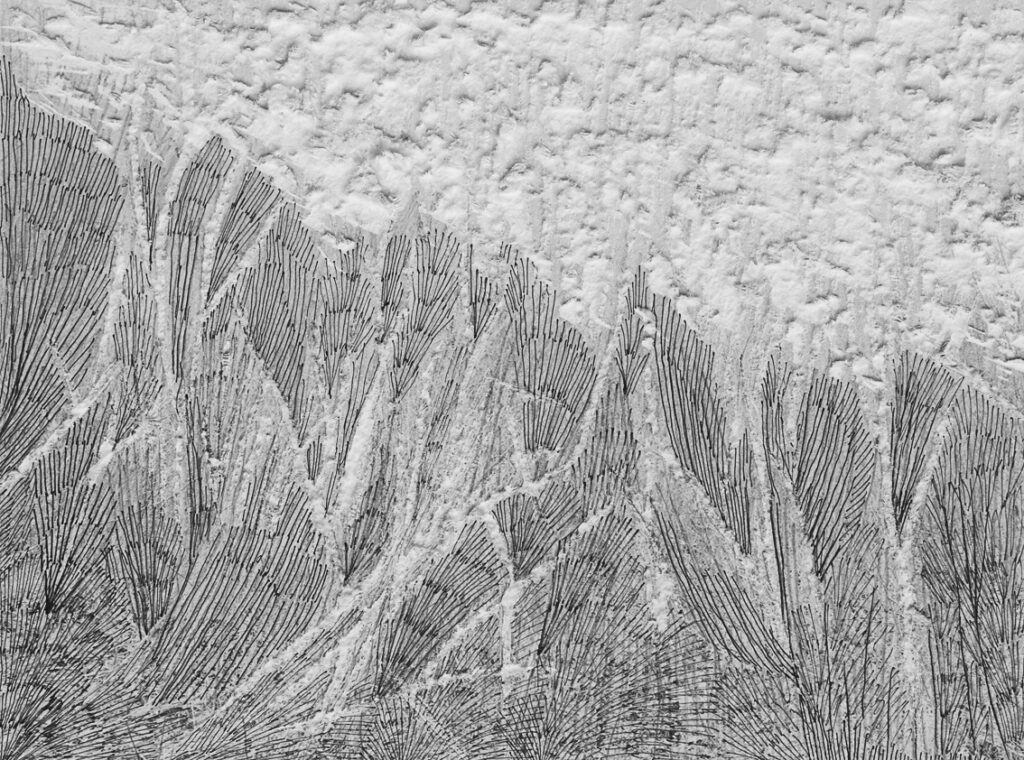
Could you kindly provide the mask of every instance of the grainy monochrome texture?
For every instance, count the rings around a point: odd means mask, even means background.
[[[1021,760],[1024,756],[1024,307],[1012,282],[997,292],[981,268],[964,317],[959,290],[931,312],[923,302],[941,288],[907,236],[896,257],[914,309],[879,308],[877,335],[864,322],[874,285],[817,282],[794,312],[750,287],[748,304],[693,308],[698,297],[664,274],[678,231],[667,206],[646,233],[663,238],[641,255],[621,214],[612,221],[613,250],[566,277],[552,246],[585,247],[598,222],[573,217],[581,237],[530,251],[514,230],[479,232],[415,192],[381,225],[309,211],[320,191],[283,180],[260,151],[290,157],[287,147],[240,139],[233,116],[192,131],[186,103],[130,92],[130,77],[42,63],[24,7],[4,3],[0,114],[0,760],[683,760]],[[195,11],[191,3],[109,10],[128,44]],[[323,100],[370,88],[355,73],[345,86],[309,72],[309,114],[322,119]],[[842,44],[848,57],[907,11],[876,1],[865,11],[875,31]],[[723,248],[722,261],[689,256],[695,282],[747,271]],[[985,181],[1012,206],[1019,182],[990,150]],[[685,16],[712,41],[728,3],[706,2]],[[208,13],[209,28],[226,37],[250,15],[239,2]],[[821,254],[833,268],[856,276],[867,265],[846,243]],[[711,178],[695,195],[712,219],[728,189]],[[805,30],[834,30],[839,12],[820,2]],[[848,99],[815,106],[826,124],[850,119]],[[842,327],[806,313],[842,299]],[[983,7],[961,13],[958,24],[987,23],[1000,9]],[[844,192],[799,200],[808,219]],[[1009,205],[983,230],[1012,236]],[[75,81],[83,100],[69,107],[57,74]],[[668,11],[634,2],[630,24]],[[948,149],[934,144],[919,164],[932,172]],[[417,7],[424,34],[448,17]],[[533,8],[503,9],[510,33]],[[538,134],[518,139],[507,174]],[[62,16],[40,2],[40,29]],[[923,75],[919,86],[941,101],[941,87]],[[686,246],[719,245],[696,230]],[[786,11],[756,10],[768,27]],[[484,23],[464,2],[465,26]],[[612,2],[600,23],[617,30]]]

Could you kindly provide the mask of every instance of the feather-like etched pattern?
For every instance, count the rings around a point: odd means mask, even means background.
[[[535,663],[524,680],[513,686],[510,697],[502,707],[501,730],[512,758],[617,757],[642,747],[646,757],[671,757],[670,752],[684,748],[697,751],[702,743],[704,705],[702,698],[710,673],[706,652],[701,642],[684,627],[673,628],[670,635],[660,636],[642,609],[642,579],[633,545],[637,532],[624,517],[605,517],[585,533],[563,542],[547,585],[547,605],[524,609],[522,614],[540,616],[539,634],[529,661]]]
[[[148,252],[148,264],[153,265],[156,242],[158,223],[161,206],[159,196],[164,187],[168,172],[164,164],[152,157],[145,155],[140,158],[138,179],[140,186],[139,191],[142,201],[143,212],[144,234]]]
[[[793,482],[794,494],[800,509],[804,527],[813,550],[815,572],[825,581],[832,577],[833,566],[844,552],[850,549],[867,504],[874,464],[874,455],[855,391],[852,386],[818,375],[813,378],[801,404],[797,426],[797,442]]]
[[[485,275],[478,269],[473,266],[473,248],[469,245],[469,264],[470,268],[468,285],[470,306],[470,317],[474,340],[479,340],[486,330],[498,308],[499,300],[498,289],[493,280]]]
[[[116,574],[122,581],[127,591],[135,623],[141,636],[150,634],[166,612],[174,595],[183,544],[180,527],[172,515],[168,513],[161,497],[160,475],[162,471],[159,450],[129,449],[119,456],[114,477],[119,504],[119,512],[115,527],[113,550],[117,567]]]
[[[393,332],[404,297],[405,289],[402,277],[414,242],[406,235],[400,234],[389,237],[382,259],[380,296],[380,309],[382,316],[382,324],[378,340],[382,341]]]
[[[356,513],[346,529],[341,549],[341,561],[342,577],[346,583],[358,583],[375,568],[391,535],[396,488],[395,465],[386,440],[375,450],[367,483],[358,504]]]
[[[200,150],[186,168],[179,181],[177,191],[168,211],[167,246],[170,268],[168,295],[170,308],[171,358],[175,375],[180,382],[186,379],[190,369],[190,359],[197,312],[201,303],[201,284],[204,247],[205,225],[223,181],[233,162],[232,155],[219,137],[212,137]]]
[[[341,475],[353,442],[355,430],[378,372],[380,361],[378,354],[369,347],[364,347],[362,351],[353,357],[348,389],[342,421],[338,428],[336,453],[337,473]],[[331,503],[332,491],[328,491],[328,503]]]
[[[559,292],[510,245],[483,267],[466,241],[416,213],[396,224],[383,244],[355,229],[332,241],[315,233],[272,181],[255,169],[231,170],[241,159],[217,136],[184,158],[159,160],[133,126],[111,160],[101,156],[89,131],[34,107],[0,64],[0,142],[3,148],[0,232],[0,758],[435,759],[472,760],[713,757],[790,760],[1014,758],[1022,754],[1024,519],[1020,509],[1021,423],[1014,413],[936,362],[906,353],[895,361],[888,451],[856,385],[770,356],[750,411],[718,388],[715,349],[636,270],[607,336],[591,341],[561,313]],[[759,401],[760,431],[744,428]],[[140,196],[124,210],[125,187]]]
[[[787,678],[792,671],[792,659],[784,644],[779,640],[751,595],[729,572],[718,566],[702,567],[687,550],[678,523],[660,510],[656,515],[671,566],[687,604],[697,615],[697,620],[707,640],[731,658],[764,672]]]
[[[207,291],[207,304],[211,301],[226,283],[233,269],[247,250],[253,245],[281,197],[281,193],[258,169],[250,168],[244,175],[231,200],[227,210],[215,244],[210,279]]]
[[[960,391],[951,408],[951,429],[932,480],[918,530],[926,615],[930,623],[928,646],[935,711],[935,745],[942,755],[1014,757],[1024,751],[1024,518],[1022,479],[1024,475],[1024,437],[1020,422],[972,389]]]
[[[932,434],[960,385],[960,381],[944,367],[917,354],[904,351],[894,363],[894,395],[890,429],[892,468],[891,499],[897,531],[902,533],[910,513],[916,491],[923,477]]]
[[[118,614],[121,606],[119,590],[108,574],[107,551],[117,505],[114,491],[107,479],[95,476],[109,424],[109,406],[104,399],[72,423],[63,440],[43,456],[26,479],[11,486],[4,498],[25,499],[31,507],[32,540],[4,575],[0,591],[3,606],[0,678],[0,748],[7,757],[62,756],[77,736],[82,752],[96,751],[104,733],[95,731],[117,706],[118,700],[106,700],[95,684],[112,665],[128,638],[127,622]]]
[[[416,238],[415,275],[412,286],[412,302],[409,314],[396,339],[390,381],[392,396],[396,400],[404,396],[415,378],[428,351],[442,330],[451,324],[454,306],[458,293],[458,279],[461,244],[452,234],[435,229]]]
[[[319,282],[319,291],[317,295],[318,331],[316,358],[322,368],[322,395],[325,406],[321,419],[316,423],[306,454],[308,476],[315,482],[320,475],[331,452],[334,456],[334,466],[328,477],[325,502],[329,505],[333,503],[335,489],[344,472],[355,429],[373,386],[379,365],[379,357],[372,339],[378,324],[375,313],[371,283],[364,270],[371,247],[366,238],[360,238],[350,250],[339,251],[336,258],[325,261],[325,271]],[[326,420],[340,409],[342,415],[332,435]]]
[[[417,519],[428,501],[436,492],[443,475],[439,467],[453,424],[469,359],[469,349],[461,344],[447,360],[445,372],[439,375],[435,394],[427,414],[426,433],[415,484],[416,495],[414,509]]]
[[[553,548],[583,521],[584,514],[582,504],[577,493],[566,485],[552,483],[538,496],[516,494],[499,502],[494,511],[495,518],[504,536],[512,563],[513,576],[518,579],[527,576]]]
[[[627,399],[619,385],[608,386],[596,411],[595,423],[590,440],[579,457],[571,467],[571,475],[586,510],[595,514],[603,509],[623,510],[638,486],[640,450],[634,432]]]
[[[243,297],[247,335],[280,391],[288,408],[299,439],[303,440],[311,422],[310,390],[305,371],[307,347],[313,336],[315,301],[322,264],[310,233],[300,220],[298,208],[288,203],[260,246],[259,260],[254,271],[247,277],[243,290]]]
[[[647,322],[644,315],[650,313],[653,302],[645,272],[638,268],[626,298],[626,309],[620,326],[616,344],[615,363],[618,379],[624,394],[628,395],[636,389],[649,360],[649,354],[643,347]]]
[[[330,580],[322,538],[315,534],[303,495],[295,488],[289,490],[273,527],[261,524],[271,516],[262,514],[259,505],[239,523],[222,527],[210,540],[209,545],[166,613],[168,622],[161,628],[150,657],[148,691],[155,702],[217,701],[225,691],[253,673],[266,658],[301,634],[322,613]]]
[[[113,162],[93,149],[90,131],[34,107],[14,80],[9,62],[5,58],[0,66],[0,151],[3,157],[0,187],[0,430],[0,472],[7,473],[24,458],[66,411],[69,403],[79,402],[100,335],[108,300],[108,282],[114,258],[114,232],[123,203],[122,182]]]
[[[504,579],[500,560],[481,524],[475,523],[464,528],[451,551],[440,561],[431,567],[417,586],[405,595],[394,618],[385,623],[377,643],[374,693],[378,696],[387,696],[417,676],[444,641],[454,632],[456,626],[487,604],[497,602]]]
[[[118,419],[116,424],[115,439],[121,441],[135,431],[142,418],[155,401],[163,384],[157,327],[156,304],[152,296],[148,267],[134,249],[130,254],[124,277],[124,301],[118,308],[113,335],[114,359],[122,366],[118,402]]]
[[[876,455],[854,387],[815,372],[809,379],[792,426],[786,424],[788,398],[793,380],[792,371],[772,359],[762,385],[762,431],[769,467],[771,521],[782,616],[786,623],[790,650],[797,657],[793,680],[801,700],[798,716],[803,743],[812,754],[856,755],[871,748],[885,756],[899,756],[908,715],[907,687],[899,666],[897,614],[890,580],[882,571],[890,559],[882,536],[883,525],[875,494]],[[799,573],[799,547],[805,540],[817,584],[811,584]],[[832,718],[839,713],[845,720],[837,729]],[[841,682],[831,674],[844,673]]]
[[[727,437],[727,419],[714,379],[714,351],[685,322],[667,299],[653,295],[651,304],[656,326],[655,365],[662,412],[674,452],[680,463],[701,485],[744,553],[751,551],[751,527],[750,504],[752,490],[749,442],[745,436],[735,444],[730,444]]]
[[[88,476],[89,469],[97,460],[107,424],[107,403],[95,406],[83,417],[76,421],[59,449],[48,452],[36,467],[28,483],[39,550],[40,574],[42,578],[45,609],[64,608],[80,595],[82,584],[86,582],[104,553],[112,530],[116,504],[115,493],[105,481],[94,482]]]
[[[363,273],[363,265],[366,254],[367,243],[362,240],[350,251],[341,256],[339,261],[328,265],[325,275],[321,281],[318,296],[320,315],[319,346],[323,363],[327,396],[338,394],[338,382],[342,373],[344,360],[350,356],[360,354],[372,337],[373,322],[372,291],[370,283]]]
[[[525,395],[522,404],[522,431],[524,446],[529,453],[543,450],[558,452],[564,448],[572,436],[589,400],[596,381],[596,362],[593,352],[577,329],[558,317],[555,294],[547,283],[540,280],[532,263],[518,256],[513,263],[504,299],[513,324],[513,353],[517,384]]]

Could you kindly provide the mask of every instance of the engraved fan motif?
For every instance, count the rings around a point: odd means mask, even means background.
[[[335,245],[306,225],[302,209],[219,137],[155,157],[125,139],[109,157],[96,149],[92,132],[34,104],[4,60],[0,75],[0,758],[539,760],[714,758],[813,760],[1024,757],[1024,439],[1019,412],[954,369],[908,351],[892,358],[886,425],[880,425],[856,385],[762,351],[759,383],[731,388],[722,365],[737,359],[650,287],[644,267],[621,278],[617,324],[605,332],[564,318],[558,292],[529,257],[509,247],[489,253],[418,213],[394,225],[382,239],[357,233]]]

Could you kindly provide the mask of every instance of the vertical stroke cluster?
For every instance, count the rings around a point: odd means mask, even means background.
[[[1019,419],[1010,418],[1005,411],[972,389],[965,389],[953,400],[948,434],[920,514],[924,612],[931,623],[927,641],[935,715],[934,742],[943,754],[1006,757],[1019,756],[1024,750],[1024,571],[1024,496],[1022,490],[1024,437]]]
[[[1024,437],[1021,414],[935,360],[906,351],[892,361],[885,425],[873,419],[856,384],[766,355],[759,385],[726,394],[732,362],[650,285],[642,268],[623,280],[613,327],[576,326],[562,316],[560,296],[534,263],[507,245],[491,253],[418,214],[397,222],[383,235],[320,236],[299,208],[219,136],[153,153],[132,137],[109,157],[96,148],[91,132],[34,106],[3,59],[0,78],[0,758],[540,760],[716,758],[845,760],[1014,759],[1024,756]]]

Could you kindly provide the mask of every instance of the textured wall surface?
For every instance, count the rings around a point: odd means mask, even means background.
[[[0,0],[0,759],[267,760],[1016,760],[1024,756],[1024,116],[1024,13],[1016,2],[690,2],[286,2]]]
[[[802,351],[827,334],[836,361],[866,356],[853,370],[863,378],[882,373],[880,348],[906,329],[923,348],[958,350],[966,339],[997,346],[1000,359],[1024,362],[1007,331],[1024,320],[1015,307],[1022,275],[1024,110],[1018,79],[1024,62],[1024,11],[1011,0],[728,2],[693,0],[606,2],[206,2],[74,3],[4,0],[6,37],[37,62],[60,62],[48,84],[55,102],[76,102],[75,84],[61,81],[61,67],[106,78],[112,114],[155,108],[174,133],[192,135],[198,126],[237,137],[270,175],[301,197],[315,226],[330,226],[332,214],[380,233],[413,192],[437,219],[493,249],[504,240],[543,257],[564,294],[566,313],[594,327],[611,318],[609,302],[637,261],[654,259],[653,282],[679,296],[686,312],[727,330],[765,316]],[[982,333],[968,333],[971,316]]]

